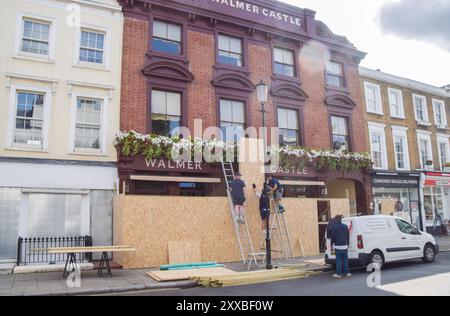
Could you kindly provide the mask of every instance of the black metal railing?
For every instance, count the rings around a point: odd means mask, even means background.
[[[92,246],[93,244],[91,236],[78,236],[76,237],[29,237],[25,238],[21,237],[18,238],[17,259],[17,266],[21,265],[45,263],[50,264],[62,263],[66,261],[67,254],[51,254],[46,251],[32,251],[32,249],[43,249],[59,247],[75,247]],[[92,262],[92,254],[78,253],[76,255],[78,263],[85,261]]]

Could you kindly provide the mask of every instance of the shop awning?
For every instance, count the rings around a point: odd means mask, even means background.
[[[146,181],[161,182],[168,182],[191,183],[221,183],[221,179],[219,178],[201,177],[194,177],[172,176],[159,176],[137,175],[131,175],[130,180]]]
[[[287,180],[280,180],[280,182],[282,185],[291,186],[325,186],[325,182],[319,181],[305,181]]]

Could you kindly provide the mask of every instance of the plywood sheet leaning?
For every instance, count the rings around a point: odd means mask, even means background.
[[[192,240],[190,241],[169,241],[168,244],[169,260],[169,264],[179,264],[197,262],[201,262],[201,255],[200,240]]]
[[[188,280],[194,277],[217,277],[223,275],[230,275],[237,274],[237,272],[224,268],[218,267],[216,268],[207,268],[184,270],[176,270],[156,271],[152,271],[147,273],[148,276],[159,282],[170,281],[175,281]]]
[[[392,199],[382,199],[381,202],[381,214],[384,215],[393,215],[395,211],[395,207],[396,201],[395,201]]]

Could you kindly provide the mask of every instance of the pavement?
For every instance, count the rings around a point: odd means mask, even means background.
[[[183,297],[190,297],[195,296],[195,303],[202,302],[202,297],[214,296],[223,298],[228,296],[235,297],[239,300],[245,300],[245,297],[302,296],[319,296],[323,297],[336,296],[450,296],[450,252],[444,252],[439,254],[433,264],[425,264],[418,260],[414,260],[388,264],[383,269],[379,275],[379,284],[374,286],[374,275],[368,273],[362,269],[352,269],[352,277],[337,279],[332,277],[333,271],[325,272],[308,278],[241,286],[217,288],[206,288],[198,287],[168,291],[164,290],[151,292],[143,291],[132,293],[124,293],[120,295],[147,296],[174,296]],[[183,298],[184,302],[189,303],[189,299]]]
[[[195,287],[199,285],[194,281],[158,282],[147,276],[146,273],[154,269],[132,269],[128,270],[112,270],[113,277],[106,276],[102,278],[97,278],[97,270],[81,271],[81,276],[80,287],[69,287],[61,272],[30,273],[26,274],[0,274],[0,296],[44,296],[53,295],[57,296],[74,295],[118,294],[126,292],[168,290]],[[312,260],[307,269],[313,271],[330,269],[323,263],[323,257],[311,257],[296,260],[296,263]],[[224,264],[226,267],[234,271],[241,272],[246,270],[241,262]],[[257,269],[265,269],[265,267],[260,267]],[[278,263],[274,261],[274,267]]]
[[[440,249],[440,251],[447,252],[445,251],[450,251],[450,236],[434,236],[438,245],[439,245]]]
[[[97,270],[81,271],[81,287],[69,287],[61,272],[34,273],[28,274],[11,274],[10,269],[8,274],[0,274],[0,296],[9,295],[17,296],[26,295],[34,296],[51,295],[93,295],[97,294],[118,295],[134,292],[144,295],[149,292],[169,290],[170,295],[177,293],[184,293],[184,295],[205,295],[204,289],[176,290],[197,287],[196,281],[158,282],[149,277],[145,274],[153,269],[133,269],[131,270],[113,270],[113,277],[97,278]],[[445,267],[450,274],[450,237],[436,237],[442,253],[438,257],[438,263],[431,265],[414,266],[408,267],[408,263],[404,263],[408,269],[421,270],[434,267],[441,267],[441,262],[446,262]],[[308,271],[328,271],[332,269],[324,263],[322,255],[321,256],[296,259],[296,263],[304,262],[308,263]],[[320,275],[305,279],[305,284],[322,282],[330,276]],[[234,271],[241,272],[245,270],[241,262],[224,264],[226,267]],[[260,290],[249,291],[247,295],[265,295]],[[317,291],[308,293],[312,295],[320,295],[323,290],[318,286]],[[297,284],[296,280],[274,284]],[[450,282],[446,275],[436,281],[446,280]],[[258,285],[243,288],[260,289]],[[357,291],[351,291],[349,295],[359,295]],[[359,278],[367,278],[363,271]],[[232,295],[227,290],[223,290],[225,295]],[[300,295],[304,292],[295,292],[295,295]],[[257,269],[266,269],[263,265]],[[260,285],[263,289],[269,285]],[[213,292],[220,296],[222,292]],[[351,280],[358,280],[358,275]],[[279,264],[274,260],[275,267]],[[337,294],[340,289],[335,289]],[[368,293],[361,289],[362,293]],[[310,289],[315,289],[313,285]],[[277,292],[269,291],[273,294]]]

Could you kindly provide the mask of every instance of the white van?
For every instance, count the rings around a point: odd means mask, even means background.
[[[420,258],[426,263],[434,262],[435,258],[439,251],[439,248],[433,236],[427,233],[419,231],[416,227],[412,225],[403,219],[394,216],[376,215],[371,216],[366,216],[345,218],[341,221],[348,226],[350,231],[349,262],[350,266],[365,266],[371,263],[376,263],[382,266],[386,263],[403,260],[414,259]],[[325,257],[325,263],[335,265],[336,260],[335,253],[331,251],[330,243],[330,239],[327,239],[327,249]]]

